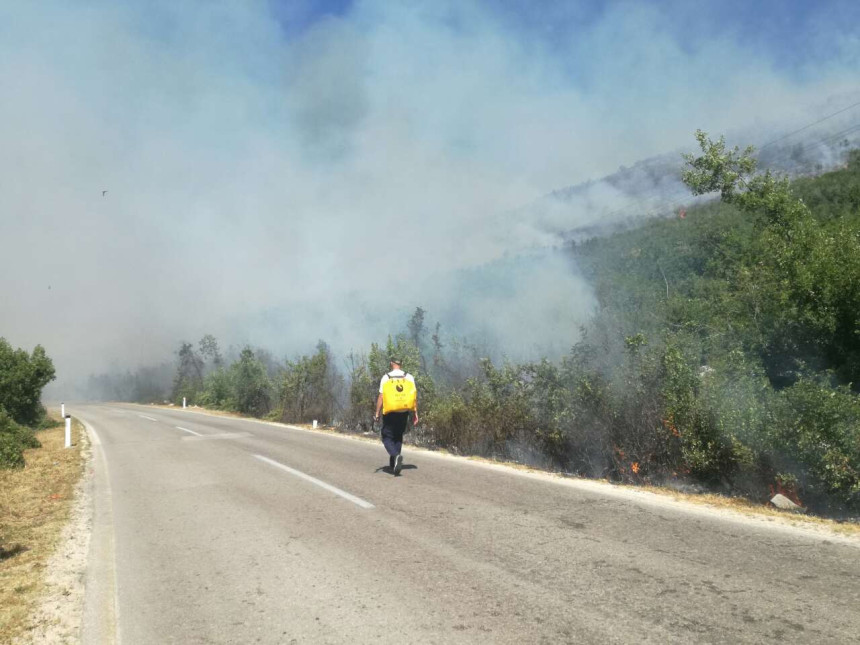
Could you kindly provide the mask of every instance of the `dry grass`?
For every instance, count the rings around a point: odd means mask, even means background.
[[[76,420],[72,423],[72,448],[64,449],[64,425],[36,433],[43,447],[25,451],[26,466],[19,470],[0,470],[0,642],[8,643],[28,629],[32,614],[45,587],[45,574],[47,563],[57,546],[61,532],[69,517],[75,487],[83,472],[80,437],[83,427]]]
[[[813,526],[827,529],[837,534],[856,537],[860,537],[860,524],[850,521],[840,521],[812,515],[806,515],[778,509],[766,504],[760,504],[745,498],[706,493],[698,494],[690,494],[678,492],[671,489],[648,486],[637,486],[636,489],[649,491],[681,500],[716,508],[729,509],[746,515],[769,518],[799,526]]]

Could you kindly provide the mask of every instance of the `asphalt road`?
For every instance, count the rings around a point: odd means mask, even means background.
[[[405,448],[404,473],[396,478],[381,469],[388,460],[382,444],[180,410],[114,405],[87,405],[68,408],[95,431],[95,522],[87,580],[84,633],[85,643],[379,643],[767,643],[856,643],[860,634],[860,549],[855,542],[713,514],[675,504],[653,504],[583,486]]]

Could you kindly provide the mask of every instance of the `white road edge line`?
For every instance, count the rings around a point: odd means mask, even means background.
[[[197,436],[202,436],[201,434],[186,428],[178,426],[175,427],[180,430],[191,434]]]
[[[139,417],[152,421],[157,421],[157,419],[152,417],[147,416],[142,414],[138,414]]]
[[[349,493],[309,475],[261,455],[254,455],[254,457],[260,460],[284,471],[306,480],[352,502],[362,508],[369,509],[375,508],[374,505]]]
[[[116,568],[115,534],[112,493],[107,459],[99,435],[91,424],[81,417],[77,416],[86,429],[92,444],[92,467],[90,485],[93,510],[91,535],[88,549],[86,571],[84,577],[84,599],[80,621],[80,642],[84,644],[105,644],[118,645],[121,641],[119,617],[120,613],[117,589]]]

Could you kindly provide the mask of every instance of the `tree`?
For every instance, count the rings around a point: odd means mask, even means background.
[[[433,366],[438,370],[444,363],[444,345],[441,339],[441,324],[437,322],[432,336],[433,352]]]
[[[21,425],[36,426],[43,418],[45,413],[40,401],[43,388],[55,378],[55,370],[52,362],[41,345],[37,345],[30,355],[23,349],[14,350],[4,338],[0,337],[0,409],[5,409],[13,421]]]
[[[231,366],[232,377],[235,390],[235,400],[237,411],[259,417],[268,413],[271,408],[271,385],[264,366],[255,355],[253,350],[249,347],[245,347],[240,354],[239,360]]]
[[[367,355],[351,352],[347,358],[349,393],[348,407],[343,422],[350,429],[363,432],[368,431],[372,425],[372,419],[376,398],[376,391],[373,378],[370,372]]]
[[[210,334],[206,334],[199,342],[199,355],[205,360],[211,361],[213,367],[217,369],[221,367],[223,362],[218,343],[215,337]]]
[[[774,176],[769,171],[757,174],[752,148],[727,150],[724,139],[713,141],[699,130],[695,135],[703,152],[701,156],[685,155],[688,166],[682,178],[696,195],[719,191],[722,201],[733,205],[755,219],[759,233],[748,254],[737,264],[731,277],[738,303],[745,305],[746,327],[760,331],[760,337],[755,340],[764,359],[772,382],[781,388],[798,380],[804,365],[835,369],[843,382],[859,383],[860,379],[860,336],[857,332],[857,312],[860,308],[860,225],[856,218],[826,223],[815,218],[805,203],[795,195],[787,178]]]
[[[47,356],[42,346],[36,346],[31,354],[22,349],[14,349],[4,338],[0,338],[0,468],[24,467],[23,451],[27,448],[39,447],[40,443],[34,435],[32,427],[41,424],[45,417],[45,411],[40,401],[43,388],[49,382],[54,379],[55,373],[52,361]]]
[[[173,387],[173,399],[178,405],[185,397],[188,403],[195,403],[203,384],[203,372],[204,362],[196,352],[190,343],[182,343],[178,353],[178,364]]]
[[[200,396],[200,403],[205,406],[220,409],[231,410],[235,410],[237,406],[235,398],[236,394],[236,388],[233,380],[234,372],[223,367],[219,367],[204,378],[203,390]]]
[[[423,371],[427,373],[427,365],[422,351],[422,346],[425,333],[424,321],[426,312],[421,307],[417,307],[410,319],[407,326],[410,340],[414,346],[418,349],[420,365]]]
[[[754,149],[751,145],[742,151],[737,146],[731,150],[727,149],[724,137],[712,142],[702,130],[698,130],[695,135],[703,154],[699,156],[685,153],[684,158],[689,167],[682,172],[682,179],[696,196],[719,191],[723,202],[735,205],[747,213],[763,213],[769,224],[781,227],[786,230],[809,218],[809,211],[805,204],[792,195],[790,183],[786,177],[777,177],[768,170],[761,174],[756,174],[756,161],[753,155]]]
[[[315,354],[311,356],[302,356],[293,361],[288,361],[283,376],[280,395],[282,419],[286,421],[305,422],[315,419],[323,423],[331,423],[340,408],[340,392],[343,386],[343,379],[336,367],[329,347],[324,341],[318,341]]]

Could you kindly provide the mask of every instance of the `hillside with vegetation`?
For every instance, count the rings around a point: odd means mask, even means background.
[[[601,307],[582,350],[601,350],[586,360],[586,372],[597,376],[601,396],[610,400],[607,407],[617,414],[638,416],[632,452],[624,441],[614,443],[637,466],[634,478],[663,478],[681,473],[710,486],[761,498],[776,488],[816,508],[858,507],[860,488],[860,406],[856,395],[860,362],[860,154],[853,152],[845,169],[792,183],[768,173],[757,174],[751,151],[731,150],[699,133],[702,156],[689,158],[683,181],[697,194],[719,192],[720,201],[690,210],[683,219],[653,221],[639,229],[586,243],[575,250],[596,286]],[[652,448],[640,442],[650,427]],[[625,478],[623,461],[616,460],[620,478]]]
[[[813,510],[835,514],[860,512],[860,172],[860,152],[852,153],[845,168],[796,182],[757,169],[752,150],[730,149],[698,132],[701,154],[687,157],[682,179],[693,194],[720,196],[669,219],[651,219],[637,228],[571,245],[568,250],[593,284],[600,305],[578,341],[560,361],[496,362],[432,322],[425,311],[417,308],[405,329],[365,352],[337,358],[322,340],[313,352],[280,363],[264,350],[247,347],[225,359],[213,337],[181,345],[171,387],[164,383],[165,367],[93,378],[93,386],[123,400],[155,401],[161,398],[294,422],[317,420],[351,432],[370,431],[377,385],[391,351],[405,355],[405,368],[417,376],[423,423],[412,431],[412,442],[457,452],[518,461],[563,472],[621,482],[691,486],[764,501],[777,490]]]

